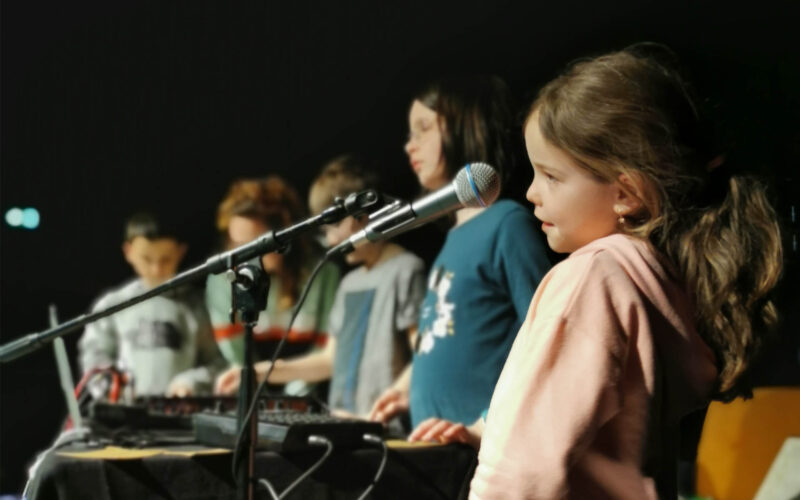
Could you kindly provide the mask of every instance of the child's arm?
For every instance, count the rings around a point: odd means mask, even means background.
[[[626,323],[636,325],[643,330],[649,322],[648,318],[635,316],[646,310],[636,289],[622,270],[612,262],[587,255],[562,261],[560,272],[552,273],[532,305],[532,314],[520,330],[495,389],[481,442],[480,461],[471,487],[475,495],[488,498],[514,498],[528,494],[544,498],[560,498],[566,494],[569,474],[576,461],[582,458],[599,430],[618,413],[623,399],[630,398],[632,403],[641,398],[641,394],[625,394],[621,378],[628,352]],[[630,428],[625,431],[634,434],[641,429]]]
[[[410,348],[413,353],[417,344],[418,334],[418,328],[416,324],[407,329],[407,336]]]
[[[329,337],[325,346],[322,350],[289,360],[277,359],[269,379],[270,383],[280,384],[299,379],[308,382],[317,382],[331,377],[335,350],[335,341],[334,337]],[[218,377],[214,391],[218,394],[235,394],[240,384],[241,367],[235,365]],[[270,361],[263,361],[255,364],[256,377],[259,382],[263,381],[270,367]]]
[[[426,292],[424,265],[421,260],[417,260],[407,271],[408,275],[402,275],[398,280],[398,300],[399,306],[395,320],[398,330],[405,331],[411,352],[415,350],[418,333],[417,323],[420,307]],[[368,416],[370,420],[387,423],[397,415],[408,412],[410,407],[409,397],[412,368],[413,363],[409,362],[390,388],[384,391],[374,404]]]

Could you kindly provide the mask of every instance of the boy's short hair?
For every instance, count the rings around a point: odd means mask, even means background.
[[[153,214],[149,212],[137,212],[126,220],[124,237],[126,242],[130,242],[137,237],[143,237],[149,240],[166,239],[172,239],[178,242],[183,241],[180,235],[176,224],[164,220],[160,220]]]
[[[317,176],[312,184],[309,194],[309,206],[311,213],[315,215],[320,213],[333,204],[336,197],[345,197],[352,193],[367,189],[378,189],[378,176],[372,171],[368,169],[362,159],[350,154],[340,156],[327,163]]]

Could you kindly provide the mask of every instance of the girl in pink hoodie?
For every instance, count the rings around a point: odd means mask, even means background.
[[[541,90],[527,117],[523,133],[535,177],[527,193],[552,249],[571,255],[551,270],[539,285],[495,389],[487,416],[469,427],[437,419],[426,420],[412,433],[411,440],[462,441],[479,447],[479,464],[471,484],[472,499],[557,498],[676,498],[675,477],[679,418],[713,398],[727,400],[748,392],[747,373],[762,334],[775,323],[776,313],[767,296],[780,276],[782,258],[777,220],[759,182],[736,174],[707,145],[708,134],[690,90],[674,63],[674,54],[661,45],[641,44],[591,60],[579,62]]]

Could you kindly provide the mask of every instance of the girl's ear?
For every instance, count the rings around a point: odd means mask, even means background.
[[[644,191],[641,180],[628,174],[622,174],[618,177],[617,184],[618,188],[614,205],[614,212],[622,217],[633,215],[639,212],[643,205],[641,198]]]

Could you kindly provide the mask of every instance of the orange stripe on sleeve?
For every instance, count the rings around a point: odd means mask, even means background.
[[[239,335],[243,333],[244,329],[244,325],[236,323],[238,324],[231,324],[221,327],[216,327],[213,331],[215,340],[219,341],[232,338]]]

